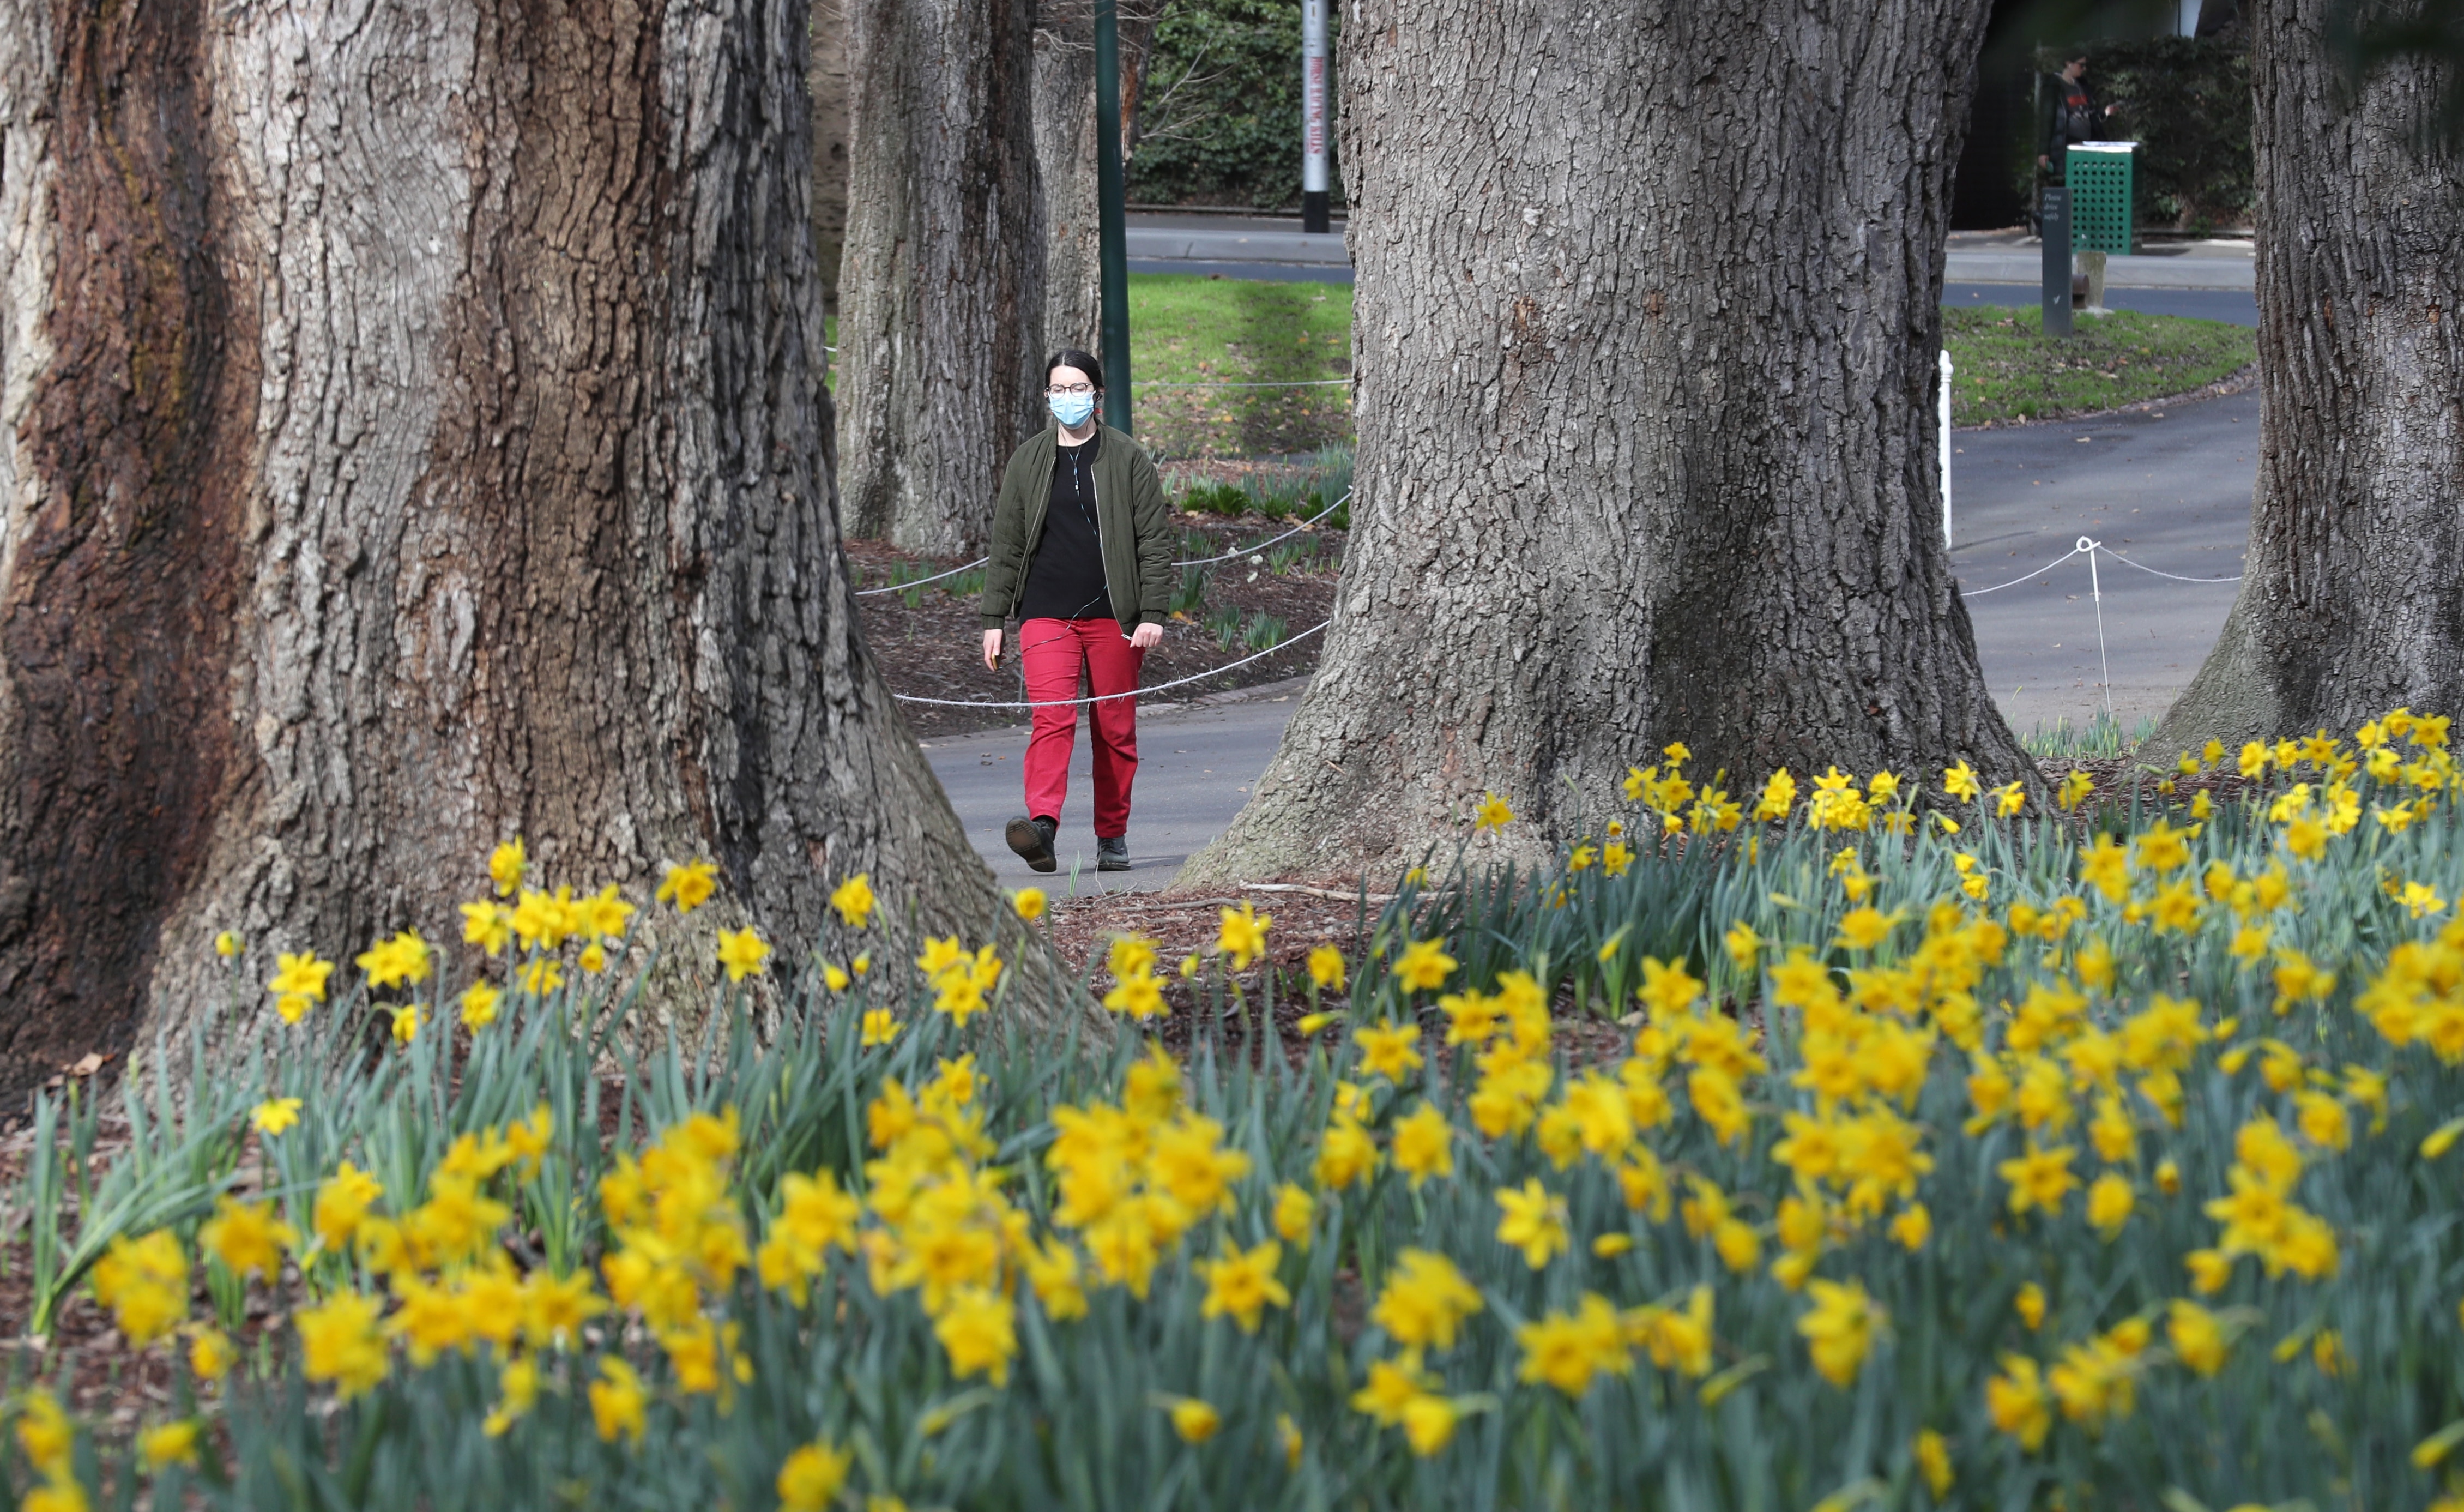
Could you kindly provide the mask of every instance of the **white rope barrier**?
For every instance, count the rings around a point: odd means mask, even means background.
[[[988,563],[989,557],[985,556],[932,576],[871,589],[856,590],[856,596],[869,596],[913,589],[961,573]]]
[[[2087,556],[2091,574],[2091,590],[2098,634],[2102,696],[2108,720],[2112,717],[2109,658],[2101,614],[2101,578],[2096,560],[2099,553],[2160,578],[2192,584],[2240,583],[2241,577],[2216,578],[2193,578],[2164,572],[2136,562],[2088,537],[2079,536],[2071,551],[2020,578],[1983,589],[1963,591],[1962,598],[1977,596],[2021,584],[2041,576],[2077,556]]]
[[[1348,489],[1336,501],[1293,527],[1266,540],[1213,557],[1174,561],[1171,565],[1176,567],[1205,565],[1253,554],[1306,530],[1330,516],[1353,496]],[[856,596],[869,596],[917,588],[985,565],[989,561],[988,555],[929,577],[869,589],[856,590]]]
[[[2019,578],[1983,589],[1962,591],[1962,598],[1979,596],[2021,584],[2043,575],[2080,553],[2081,547],[2075,547],[2071,552]]]
[[[2100,553],[2144,572],[2171,581],[2194,584],[2230,584],[2243,582],[2243,577],[2186,577],[2147,567],[2105,546],[2100,542],[2092,542],[2083,536],[2071,552],[2019,578],[1987,588],[1962,591],[1962,597],[1973,597],[2021,584],[2043,575],[2076,556],[2092,552]]]
[[[897,701],[938,706],[990,709],[1026,709],[1090,704],[1121,699],[1147,696],[1216,677],[1272,656],[1325,629],[1331,624],[1331,619],[1286,638],[1276,645],[1235,662],[1153,687],[1137,689],[1122,693],[1056,700],[1027,701],[990,701],[935,699],[893,694]]]
[[[1256,389],[1348,385],[1352,381],[1349,377],[1324,380],[1265,381],[1244,382],[1222,381],[1217,382],[1170,382],[1149,383],[1132,380],[1132,389]]]
[[[2162,571],[2136,562],[2099,544],[2098,549],[2115,560],[2152,575],[2177,582],[2203,584],[2237,583],[2243,580],[2241,576],[2207,578],[2185,577]]]
[[[1311,527],[1316,522],[1327,518],[1345,503],[1353,495],[1348,489],[1344,495],[1317,514],[1276,536],[1244,548],[1241,548],[1213,557],[1175,561],[1171,565],[1175,567],[1199,566],[1253,554]]]

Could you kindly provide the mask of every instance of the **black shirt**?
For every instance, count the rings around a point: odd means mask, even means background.
[[[2051,158],[2054,171],[2061,171],[2068,145],[2097,139],[2100,118],[2083,81],[2069,79],[2057,74],[2046,77],[2045,108],[2040,118],[2040,156]]]
[[[1102,436],[1100,428],[1082,446],[1058,445],[1049,500],[1042,532],[1029,563],[1020,611],[1021,618],[1114,618],[1105,576],[1096,515],[1093,469]]]

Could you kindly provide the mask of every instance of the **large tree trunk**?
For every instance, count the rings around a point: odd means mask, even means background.
[[[1508,831],[1510,851],[1605,818],[1625,767],[1686,741],[1698,773],[1890,767],[1933,780],[1951,760],[2011,777],[2026,764],[1987,693],[1940,536],[1934,398],[1948,189],[1987,8],[1967,0],[1882,0],[1808,9],[1796,0],[1599,8],[1555,0],[1367,0],[1342,28],[1343,144],[1356,294],[1358,468],[1353,534],[1323,664],[1251,805],[1183,874],[1183,882],[1393,864],[1460,829],[1485,789],[1538,822]]]
[[[1041,422],[1044,230],[1036,214],[1030,0],[847,0],[851,155],[848,222],[840,276],[840,478],[848,530],[919,553],[972,554],[987,539],[1000,472],[1016,446]]]
[[[2339,91],[2328,30],[2334,0],[2261,0],[2253,13],[2261,454],[2242,587],[2215,647],[2156,736],[2162,747],[2351,727],[2399,703],[2442,713],[2464,709],[2464,159],[2433,135],[2443,70],[2416,56],[2386,65],[2352,98]]]
[[[1100,354],[1100,252],[1092,0],[1042,0],[1036,17],[1033,81],[1035,145],[1046,259],[1044,326],[1046,348],[1073,346]],[[1121,5],[1118,15],[1121,108],[1125,136],[1133,122],[1146,56],[1160,8],[1153,3]]]
[[[985,936],[1003,911],[866,655],[837,546],[810,230],[803,0],[723,0],[690,8],[385,0],[342,12],[311,3],[89,5],[11,0],[0,22],[6,437],[0,490],[0,1086],[20,1087],[76,1053],[128,1045],[149,1008],[178,1023],[225,993],[209,942],[224,927],[248,937],[260,979],[275,948],[346,956],[399,926],[454,939],[454,901],[483,893],[488,847],[519,832],[550,881],[625,881],[641,902],[663,862],[708,855],[722,863],[732,911],[792,948],[821,940],[828,886],[870,871],[894,940],[935,922]]]

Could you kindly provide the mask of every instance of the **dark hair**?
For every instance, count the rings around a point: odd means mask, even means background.
[[[1061,348],[1051,353],[1043,365],[1047,383],[1052,369],[1065,367],[1076,369],[1086,374],[1095,389],[1100,390],[1105,387],[1100,362],[1089,352],[1073,348]]]

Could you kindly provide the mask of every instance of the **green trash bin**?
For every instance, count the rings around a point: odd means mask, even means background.
[[[2065,161],[2074,251],[2095,250],[2126,256],[2134,252],[2136,143],[2087,143],[2069,145]]]

